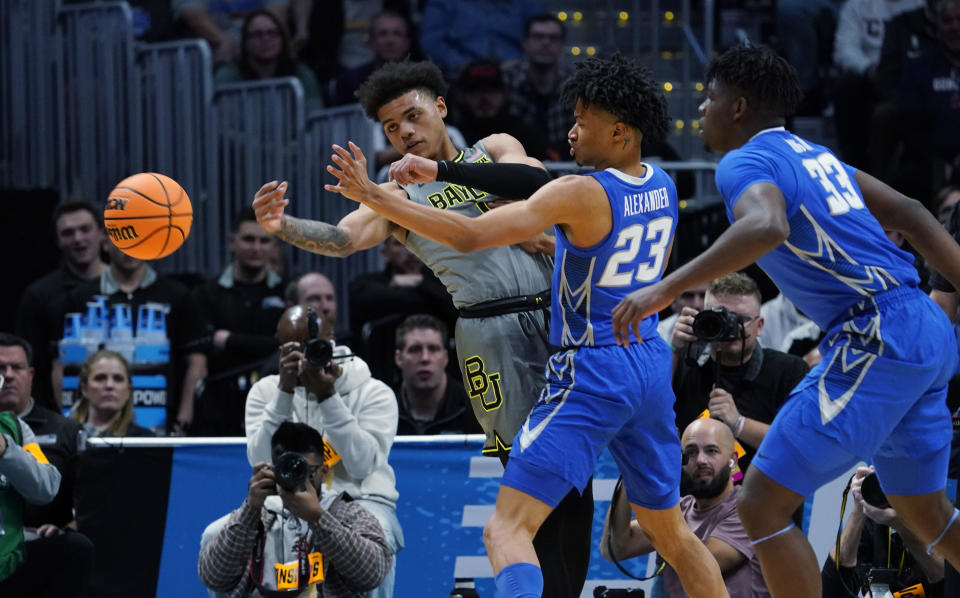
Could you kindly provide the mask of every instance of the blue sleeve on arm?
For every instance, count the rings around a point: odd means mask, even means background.
[[[730,222],[734,221],[733,208],[739,198],[748,188],[757,183],[766,182],[779,186],[776,178],[776,174],[770,161],[757,153],[734,150],[726,155],[718,165],[715,176],[716,185],[723,199]],[[787,213],[791,213],[791,206],[787,205]]]

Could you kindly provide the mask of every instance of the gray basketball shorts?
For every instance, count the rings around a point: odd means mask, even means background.
[[[508,454],[513,440],[545,386],[545,365],[551,354],[548,331],[549,311],[543,309],[478,318],[459,318],[456,325],[456,347],[464,384],[475,415],[487,436],[482,453],[489,456],[499,456]]]

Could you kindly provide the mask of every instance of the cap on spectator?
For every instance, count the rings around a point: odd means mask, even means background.
[[[504,86],[500,65],[496,61],[483,60],[470,63],[463,70],[459,80],[460,88],[466,90],[493,89],[502,89]]]

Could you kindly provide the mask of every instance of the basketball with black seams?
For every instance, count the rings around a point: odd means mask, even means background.
[[[166,257],[178,249],[189,236],[193,216],[191,202],[186,192],[175,180],[162,174],[146,172],[133,175],[121,181],[110,193],[104,208],[104,223],[109,240],[125,254],[143,260],[151,260]]]

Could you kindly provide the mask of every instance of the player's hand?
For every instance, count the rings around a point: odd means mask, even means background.
[[[259,462],[254,467],[253,474],[248,485],[248,497],[247,502],[253,508],[259,510],[263,507],[266,497],[277,493],[276,488],[275,476],[273,471],[266,462]]]
[[[338,179],[338,185],[325,184],[324,188],[328,191],[338,193],[348,198],[362,203],[377,187],[368,177],[366,159],[361,149],[351,141],[348,145],[350,151],[336,144],[332,146],[335,153],[331,156],[331,160],[335,165],[327,165],[326,169]]]
[[[638,342],[643,342],[639,332],[640,324],[645,317],[658,312],[670,305],[675,297],[661,281],[653,285],[642,288],[627,295],[612,311],[612,322],[614,334],[618,345],[625,347],[629,345],[631,328],[634,336]]]
[[[709,395],[708,409],[711,417],[718,419],[731,428],[735,425],[740,415],[731,394],[725,390],[720,388],[714,388]]]
[[[300,361],[303,357],[299,343],[295,342],[287,342],[280,346],[279,373],[279,379],[278,386],[281,391],[288,393],[293,393],[299,381],[299,375]]]
[[[4,453],[7,447],[6,439],[4,435],[0,433],[0,455],[1,457]]]
[[[438,164],[436,161],[413,154],[406,154],[390,165],[388,180],[393,181],[401,185],[407,185],[417,183],[428,183],[436,180],[438,169]]]
[[[278,184],[275,180],[263,185],[256,193],[252,205],[258,222],[268,233],[275,234],[281,231],[284,207],[290,203],[284,196],[289,184],[285,181]]]
[[[696,309],[689,307],[683,307],[680,314],[675,322],[671,335],[670,345],[676,349],[683,349],[697,340],[693,332],[693,322],[694,318],[698,312]]]
[[[532,238],[517,244],[521,248],[527,252],[532,254],[539,253],[543,253],[547,255],[553,256],[555,252],[555,238],[545,233],[541,233]]]

